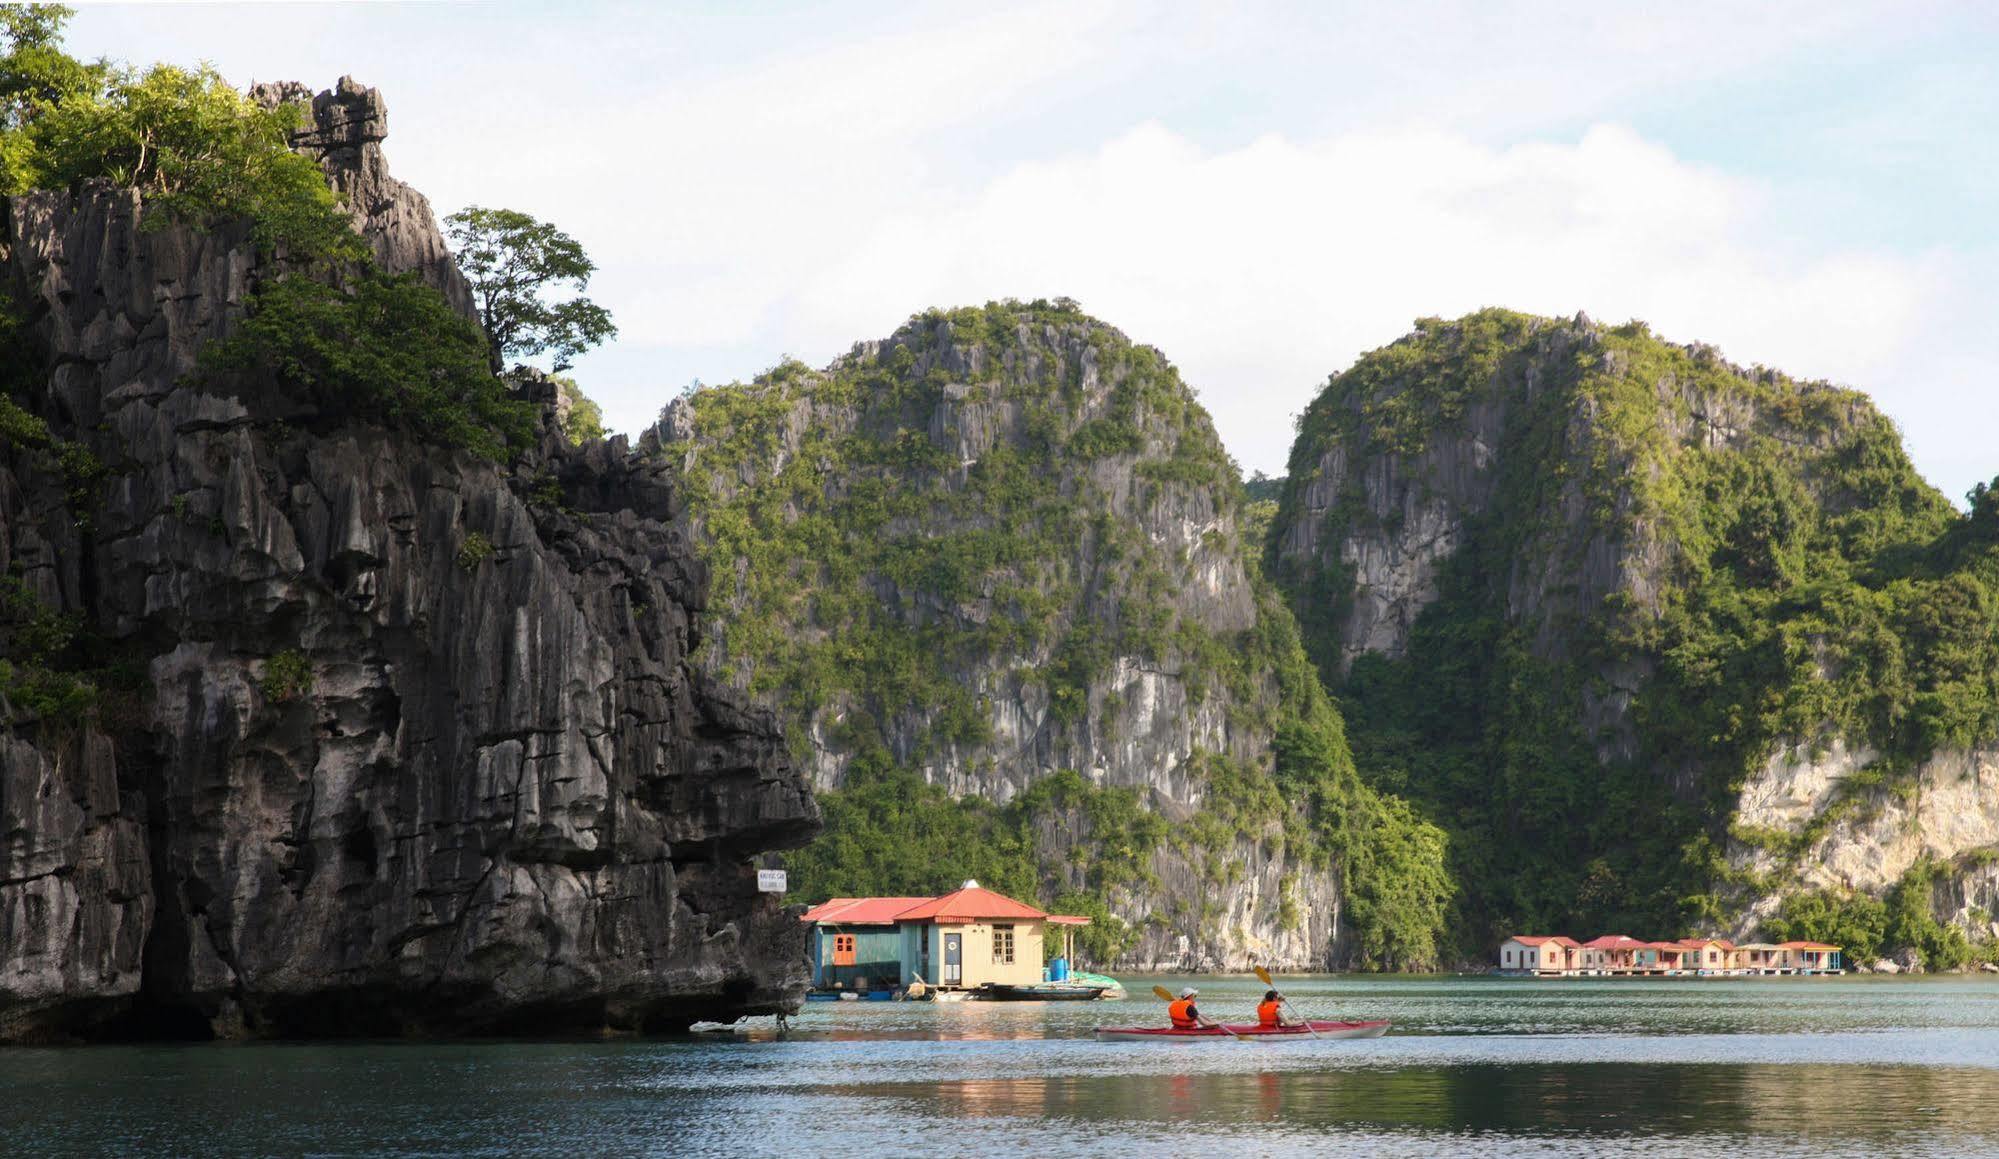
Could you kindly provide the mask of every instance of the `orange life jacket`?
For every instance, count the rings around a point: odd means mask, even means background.
[[[1195,1003],[1191,999],[1183,998],[1169,1003],[1168,1014],[1174,1029],[1191,1029],[1199,1026]]]
[[[1267,1027],[1277,1027],[1280,1023],[1280,1016],[1281,1002],[1273,1000],[1267,1000],[1260,1003],[1256,1010],[1260,1025]]]

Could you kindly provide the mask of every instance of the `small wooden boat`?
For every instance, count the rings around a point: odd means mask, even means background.
[[[1107,988],[1100,985],[1052,983],[1014,984],[986,983],[979,987],[976,996],[988,1001],[1088,1001],[1098,999]]]
[[[1124,986],[1116,979],[1108,975],[1072,970],[1064,981],[1072,985],[1097,985],[1105,988],[1099,1000],[1122,1000],[1127,996]]]
[[[1094,1032],[1103,1041],[1189,1041],[1205,1039],[1229,1039],[1238,1036],[1253,1038],[1361,1039],[1381,1037],[1391,1025],[1388,1021],[1315,1021],[1310,1022],[1310,1032],[1304,1025],[1267,1027],[1256,1024],[1223,1024],[1219,1026],[1184,1029],[1165,1027],[1098,1027]]]

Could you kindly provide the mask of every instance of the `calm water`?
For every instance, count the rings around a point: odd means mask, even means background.
[[[1390,1037],[1360,1042],[1097,1044],[1091,1026],[1162,1020],[1147,979],[1130,980],[1130,1001],[1072,1005],[812,1003],[785,1040],[727,1034],[651,1043],[217,1045],[0,1050],[0,1154],[116,1153],[687,1154],[1257,1154],[1356,1151],[1394,1155],[1583,1155],[1641,1145],[1643,1155],[1805,1154],[1999,1155],[1999,978],[1550,982],[1452,978],[1294,979],[1288,993],[1309,1015],[1394,1018]],[[1200,979],[1207,1013],[1245,1017],[1259,989],[1254,980]]]

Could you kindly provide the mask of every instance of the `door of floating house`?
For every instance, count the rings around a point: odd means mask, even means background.
[[[948,932],[943,935],[943,966],[941,983],[948,986],[957,986],[963,984],[963,935],[959,932]]]

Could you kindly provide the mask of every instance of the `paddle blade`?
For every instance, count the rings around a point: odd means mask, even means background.
[[[1151,990],[1161,999],[1168,1002],[1175,1001],[1175,996],[1162,985],[1155,984]]]
[[[1254,968],[1256,975],[1265,986],[1274,986],[1272,976],[1267,969],[1259,965]]]

